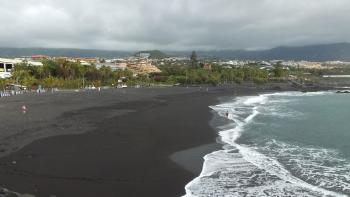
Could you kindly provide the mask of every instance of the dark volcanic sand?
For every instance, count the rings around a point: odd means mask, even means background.
[[[217,102],[217,97],[225,95],[234,95],[234,90],[230,89],[220,90],[211,88],[208,93],[204,88],[201,92],[196,88],[168,88],[164,89],[144,89],[110,90],[100,92],[80,93],[60,93],[40,96],[34,95],[27,95],[3,99],[0,100],[0,121],[1,125],[0,143],[2,155],[9,154],[0,159],[0,186],[21,193],[27,193],[46,197],[53,195],[58,197],[81,196],[101,197],[116,196],[180,196],[185,194],[184,188],[186,184],[198,175],[181,167],[170,159],[171,155],[177,152],[214,142],[217,135],[209,125],[209,121],[212,115],[208,106]],[[256,92],[255,89],[245,88],[235,89],[237,94]],[[24,116],[19,107],[24,104],[28,106],[28,111]],[[193,162],[198,163],[198,158],[202,158],[196,155]],[[191,160],[187,153],[186,159]]]

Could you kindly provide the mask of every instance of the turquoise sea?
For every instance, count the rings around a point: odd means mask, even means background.
[[[210,107],[218,114],[214,117],[219,133],[220,141],[223,145],[223,149],[206,155],[203,170],[200,176],[186,186],[187,196],[298,196],[350,196],[350,95],[331,92],[302,93],[298,92],[283,92],[285,93],[264,94],[256,96],[250,96],[233,98],[219,105]]]

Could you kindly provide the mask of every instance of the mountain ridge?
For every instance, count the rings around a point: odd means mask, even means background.
[[[350,61],[350,43],[343,42],[343,43],[324,44],[301,46],[284,46],[276,47],[271,49],[251,51],[245,50],[198,50],[197,53],[199,57],[204,58],[237,59],[244,60],[250,59],[248,60],[296,60],[319,61],[330,61],[334,60],[345,61]],[[37,55],[46,55],[56,57],[60,56],[75,57],[91,57],[114,58],[130,56],[140,52],[116,50],[79,49],[65,48],[16,48],[0,47],[0,57],[17,57]],[[164,56],[183,56],[190,57],[191,51],[170,51],[148,50]]]

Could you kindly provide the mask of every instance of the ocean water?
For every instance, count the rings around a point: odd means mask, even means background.
[[[218,196],[222,197],[241,196],[350,196],[350,94],[337,94],[330,92],[305,93],[297,92],[286,92],[284,93],[267,94],[256,96],[239,97],[219,105],[210,107],[220,116],[228,120],[221,121],[222,125],[218,126],[219,133],[224,149],[206,155],[201,175],[195,179],[186,186],[186,197]],[[226,111],[230,112],[227,119],[226,115]]]

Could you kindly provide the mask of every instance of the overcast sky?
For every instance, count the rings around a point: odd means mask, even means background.
[[[295,46],[313,44],[339,42],[350,42],[350,0],[0,0],[0,46],[7,47],[26,47],[85,48],[121,50],[158,49],[176,50],[209,49],[259,49],[290,45]]]

